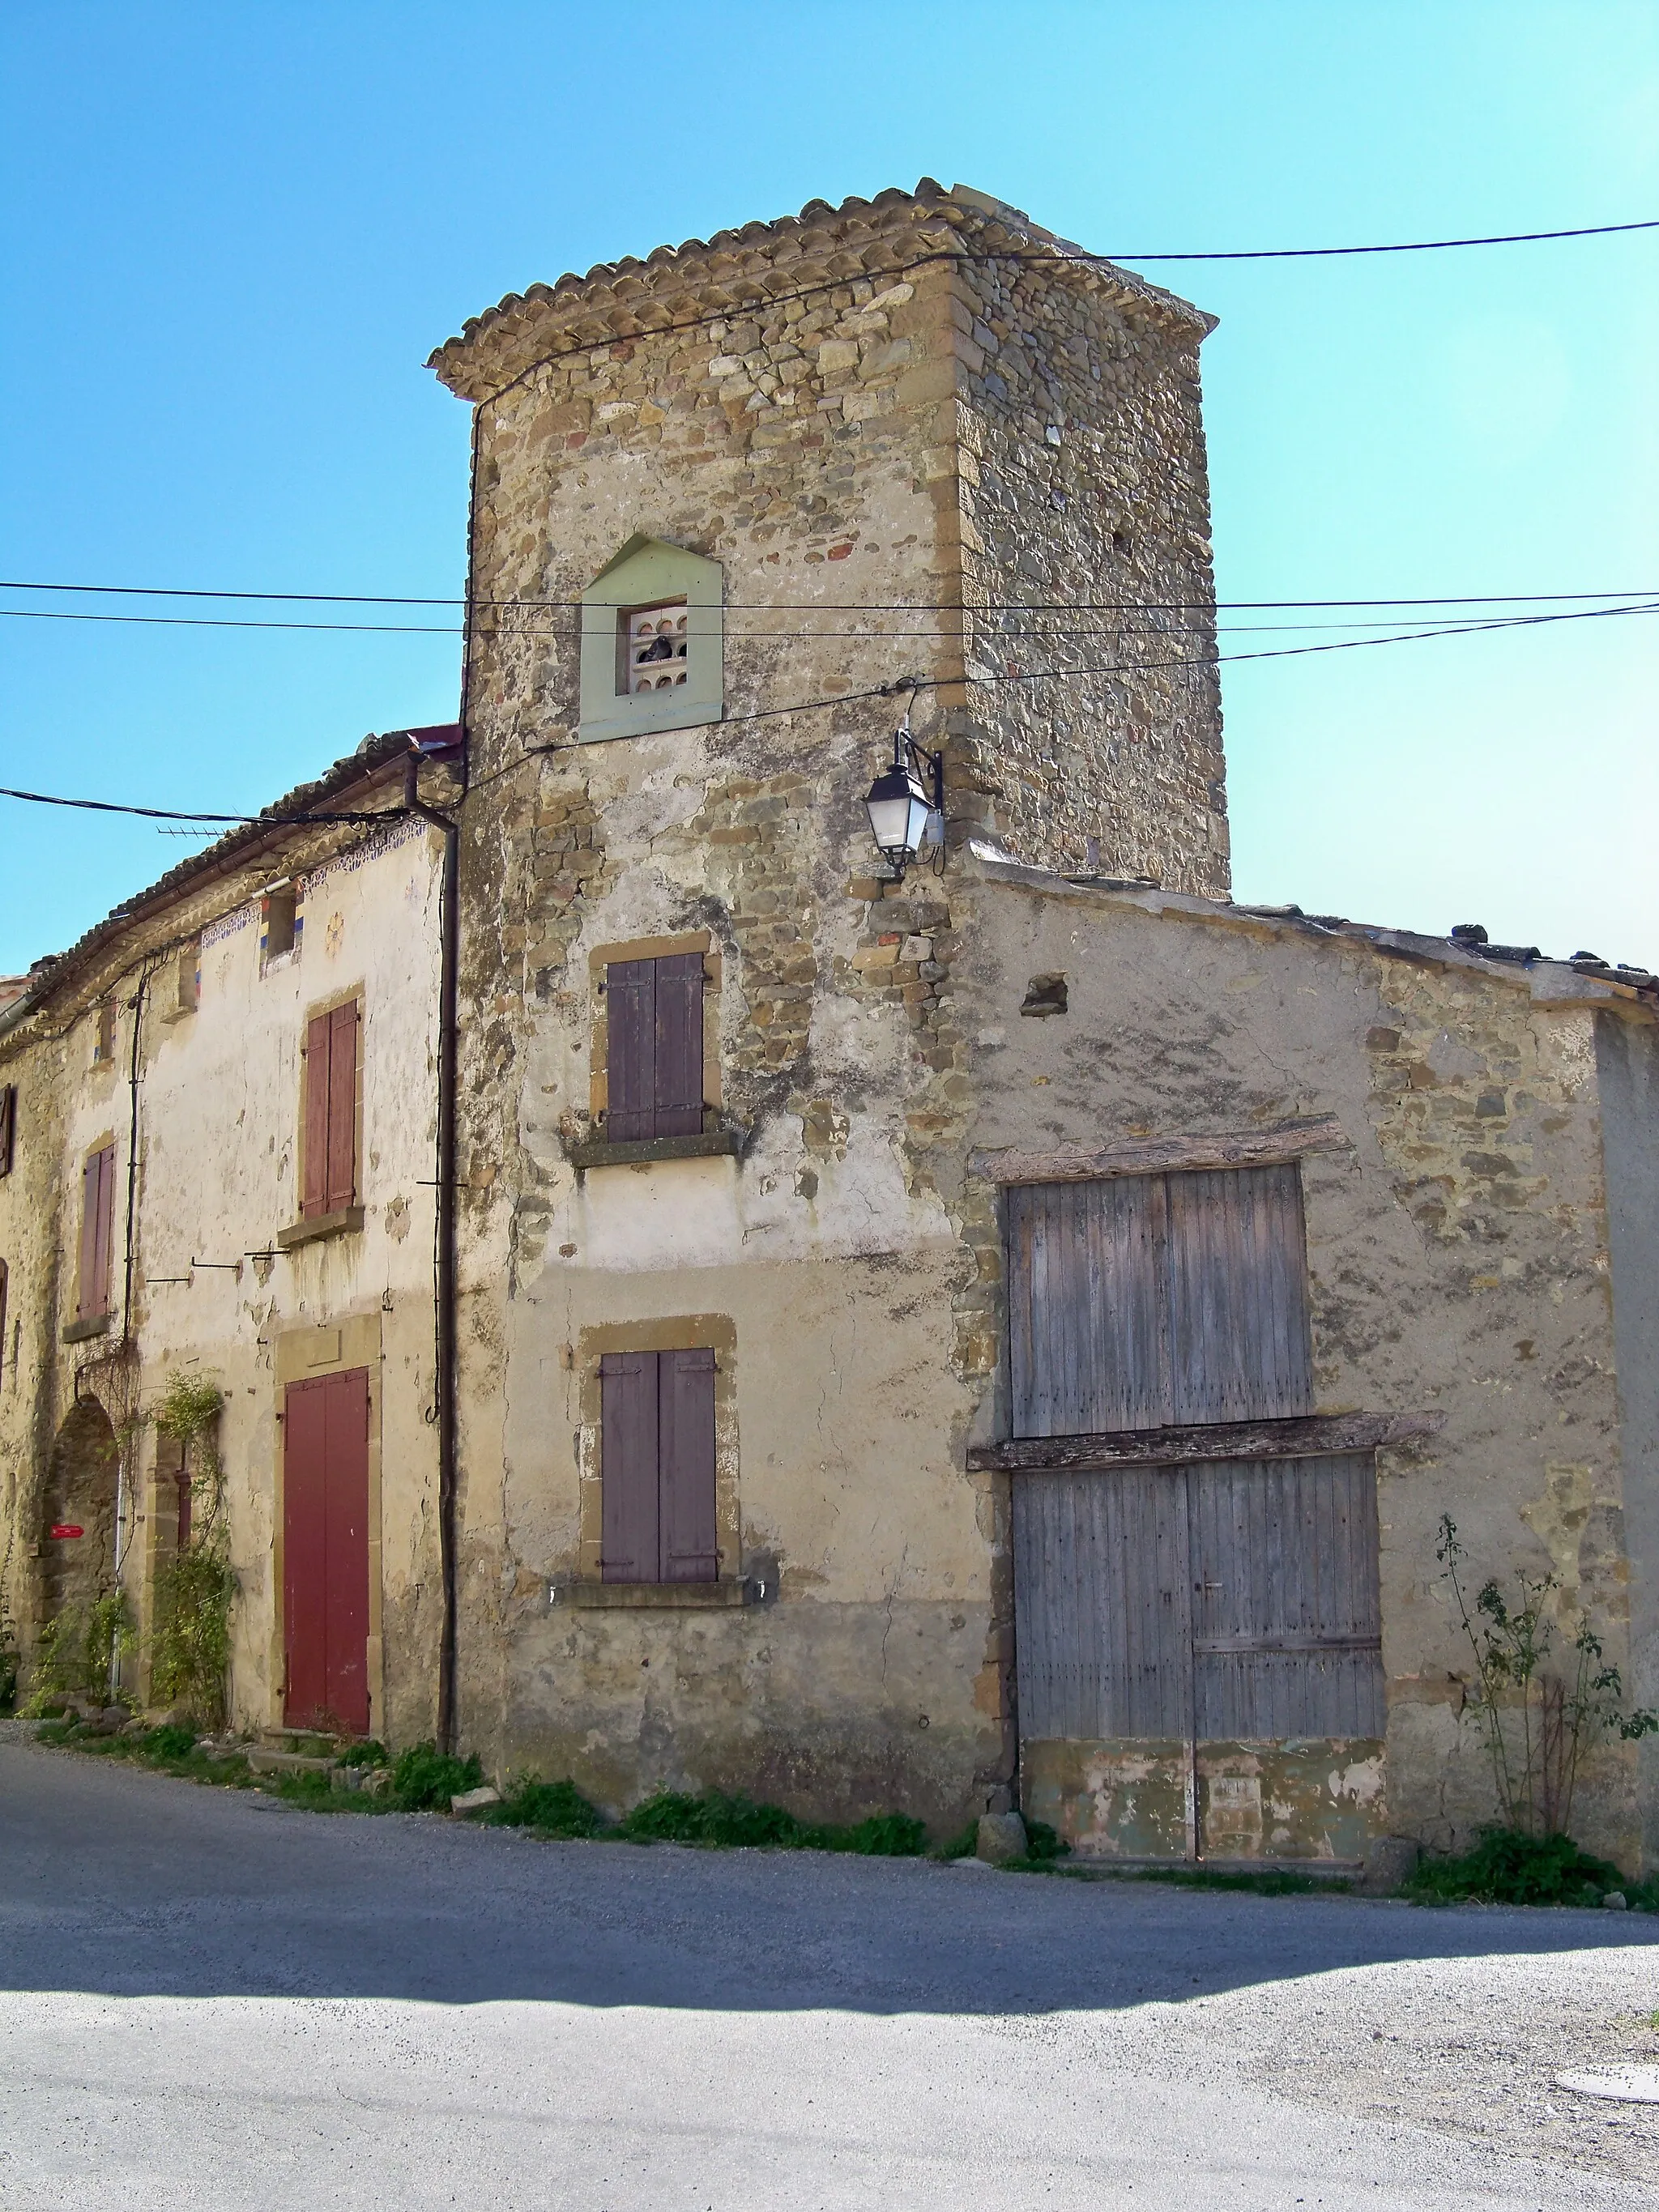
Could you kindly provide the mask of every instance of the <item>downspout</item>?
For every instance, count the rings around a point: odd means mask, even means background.
[[[459,975],[460,929],[459,898],[459,826],[457,819],[427,805],[418,795],[418,751],[405,762],[404,803],[407,810],[441,832],[445,841],[441,891],[441,961],[437,1092],[434,1399],[439,1450],[439,1539],[441,1601],[435,1735],[441,1752],[453,1753],[457,1733],[458,1613],[457,1504],[458,1467],[457,1249],[455,1178]],[[477,495],[482,410],[474,407],[470,436],[467,555],[459,712],[460,795],[464,802],[468,781],[468,716],[472,641]]]
[[[130,1006],[133,1018],[130,1064],[130,1119],[125,1216],[122,1326],[119,1350],[123,1355],[132,1350],[132,1297],[136,1251],[136,1211],[138,1146],[142,1020],[146,994],[155,967],[147,963],[141,969]],[[133,1509],[134,1486],[129,1478],[127,1459],[136,1448],[130,1431],[120,1437],[118,1446],[113,1572],[118,1593],[131,1534],[125,1546],[122,1542],[123,1522]],[[112,1648],[108,1695],[116,1697],[120,1683],[120,1653],[118,1639]]]
[[[130,1006],[134,1016],[130,1063],[130,1128],[126,1192],[125,1231],[121,1350],[125,1352],[131,1345],[131,1308],[136,1249],[136,1197],[137,1166],[141,1035],[144,999],[154,967],[148,964],[142,968]]]
[[[441,887],[441,960],[437,1082],[434,1398],[439,1456],[438,1521],[441,1598],[436,1732],[440,1749],[447,1753],[454,1747],[457,1638],[456,1492],[457,1489],[455,1148],[459,924],[458,896],[459,830],[454,818],[427,805],[418,795],[419,758],[412,755],[405,764],[404,806],[441,832],[445,839]]]

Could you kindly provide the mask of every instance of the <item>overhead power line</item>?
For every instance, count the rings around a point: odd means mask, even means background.
[[[382,635],[463,635],[462,625],[332,623],[329,623],[230,617],[112,614],[76,611],[0,609],[0,617],[145,626],[228,628],[282,632]],[[890,629],[854,630],[775,629],[733,632],[733,641],[749,643],[844,641],[875,644],[923,639],[944,642],[959,641],[963,633]],[[1090,637],[1120,637],[1127,634],[1170,636],[1197,626],[1117,622],[1067,629],[1012,629],[997,627],[984,631],[986,644],[1035,638],[1048,641]],[[1611,606],[1578,607],[1548,616],[1515,614],[1431,629],[1425,634],[1438,635],[1469,629],[1527,625],[1535,622],[1583,620],[1601,615],[1646,610],[1623,604]],[[1218,624],[1220,634],[1235,635],[1249,630],[1283,631],[1316,628],[1351,629],[1377,627],[1376,621],[1355,621],[1346,623]],[[504,634],[574,639],[575,630],[520,624]],[[992,610],[941,607],[932,611],[955,617],[991,614]],[[1126,615],[1176,611],[1149,607],[1125,607]],[[1448,601],[1445,605],[1493,605],[1513,601]],[[1109,611],[1054,606],[1054,614]],[[895,607],[893,613],[913,614],[929,611],[913,607]],[[1357,639],[1355,643],[1407,641]],[[864,611],[877,613],[889,611],[872,607]]]
[[[966,605],[959,602],[852,602],[726,599],[726,611],[896,612],[1083,612],[1174,611],[1209,607],[1234,611],[1276,610],[1546,604],[1644,598],[1659,592],[1659,586],[1569,592],[1233,600],[1222,599],[1066,601],[993,600]],[[546,611],[580,611],[583,600],[514,596],[506,599],[337,593],[152,586],[107,584],[0,580],[0,591],[290,604],[464,608],[470,604],[475,612],[521,607]]]
[[[1069,680],[1082,677],[1133,676],[1286,657],[1298,657],[1491,630],[1619,615],[1659,613],[1659,599],[1648,603],[1579,612],[1504,617],[1494,622],[1460,624],[1433,631],[1222,655],[1206,654],[1170,660],[1029,671],[980,672],[939,678],[908,678],[854,692],[796,702],[726,716],[726,724],[771,719],[793,714],[837,708],[867,701],[955,687],[964,683],[980,684]],[[253,824],[270,826],[383,822],[402,811],[396,805],[376,813],[316,812],[290,816],[191,811],[79,799],[0,786],[0,799],[171,822],[223,825]],[[568,745],[530,748],[521,758],[568,749]]]
[[[1629,222],[1521,234],[1494,234],[1395,243],[1325,246],[1173,252],[1124,252],[1109,255],[1081,254],[1086,261],[1183,263],[1319,258],[1418,252],[1608,235],[1659,228],[1659,218]],[[1067,248],[1066,258],[1078,258]]]

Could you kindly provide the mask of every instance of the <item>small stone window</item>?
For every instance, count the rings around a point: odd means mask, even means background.
[[[586,743],[719,722],[723,714],[723,574],[718,563],[684,548],[641,534],[629,539],[583,592],[578,740]]]
[[[276,885],[261,898],[261,972],[298,952],[303,925],[301,893],[296,883]]]
[[[684,599],[623,611],[618,618],[618,696],[641,696],[669,691],[686,684],[688,678],[688,613]]]

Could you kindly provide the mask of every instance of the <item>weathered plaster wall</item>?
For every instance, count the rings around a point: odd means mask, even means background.
[[[0,1084],[15,1085],[18,1095],[13,1171],[0,1180],[0,1256],[8,1268],[7,1316],[0,1355],[0,1617],[8,1620],[27,1657],[33,1645],[38,1539],[36,1510],[49,1467],[55,1425],[51,1382],[58,1350],[55,1328],[60,1255],[55,1235],[58,1176],[62,1150],[61,1102],[64,1047],[54,1041],[0,1040]]]
[[[1659,1711],[1659,1035],[1650,1027],[1600,1015],[1595,1027],[1596,1064],[1601,1097],[1616,1361],[1624,1473],[1623,1530],[1628,1557],[1631,1652],[1626,1680],[1632,1705]],[[1638,1802],[1649,1864],[1659,1863],[1659,1740],[1649,1737],[1638,1751]]]
[[[1627,1476],[1617,1395],[1594,1021],[1600,991],[1564,969],[1503,969],[1446,951],[1443,957],[1177,902],[1046,885],[988,868],[958,977],[981,1081],[972,1133],[978,1146],[1043,1150],[1107,1148],[1145,1136],[1232,1133],[1309,1115],[1335,1115],[1352,1148],[1304,1161],[1318,1411],[1440,1412],[1446,1425],[1433,1439],[1379,1455],[1384,1663],[1389,1682],[1388,1817],[1396,1826],[1447,1844],[1494,1813],[1492,1787],[1476,1731],[1461,1715],[1469,1659],[1434,1557],[1439,1516],[1454,1516],[1476,1578],[1551,1568],[1561,1577],[1564,1622],[1584,1607],[1628,1672],[1628,1603],[1622,1517]],[[1634,1759],[1607,1747],[1593,1761],[1575,1825],[1591,1845],[1632,1863],[1640,1844]],[[1066,975],[1069,1012],[1038,1021],[1018,1014],[1032,975]],[[988,1392],[975,1434],[1000,1435],[997,1395]],[[1648,1036],[1647,1015],[1624,1006],[1603,1017]]]
[[[397,1739],[431,1732],[438,1612],[434,1498],[432,1269],[438,840],[425,827],[400,819],[342,852],[307,855],[301,948],[261,969],[259,900],[205,886],[112,947],[70,1007],[42,1012],[40,1038],[16,1042],[27,1068],[57,1072],[53,1147],[33,1140],[19,1163],[33,1175],[28,1232],[40,1250],[15,1312],[38,1334],[39,1364],[27,1374],[33,1428],[50,1440],[80,1390],[98,1396],[117,1424],[152,1407],[175,1370],[215,1380],[226,1401],[218,1431],[238,1597],[233,1670],[234,1718],[255,1729],[281,1722],[282,1619],[275,1551],[281,1498],[278,1346],[289,1334],[362,1317],[380,1349],[370,1387],[377,1403],[380,1516],[370,1539],[381,1566],[373,1610],[388,1696],[376,1685],[375,1724]],[[362,1003],[360,1191],[366,1213],[362,1231],[276,1254],[276,1237],[301,1214],[296,1181],[306,1018],[356,994]],[[82,1159],[108,1136],[117,1146],[112,1319],[106,1334],[65,1344],[61,1330],[74,1319]],[[156,1432],[148,1425],[128,1448],[123,1579],[143,1629],[149,1624],[155,1566],[168,1555],[152,1520],[176,1515],[176,1483],[156,1474]],[[125,1346],[122,1309],[134,991],[149,955],[154,965],[142,1012],[132,1309]],[[195,1012],[176,1013],[175,946],[201,933],[200,995]],[[112,1060],[93,1062],[96,1003],[110,994],[120,998]],[[40,1540],[41,1465],[16,1513],[20,1540],[32,1552]],[[32,1621],[42,1600],[36,1559],[21,1604]],[[268,881],[290,872],[267,863]]]

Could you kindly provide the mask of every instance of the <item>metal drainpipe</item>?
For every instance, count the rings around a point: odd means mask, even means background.
[[[423,802],[417,794],[419,757],[412,755],[405,764],[404,803],[407,810],[441,832],[445,840],[441,881],[440,1004],[437,1084],[435,1390],[439,1456],[439,1528],[441,1604],[436,1734],[441,1751],[452,1752],[454,1740],[457,1633],[456,1490],[457,1486],[456,1352],[456,1231],[454,1191],[459,925],[458,896],[459,831],[456,820]]]
[[[130,1006],[134,1017],[130,1064],[130,1135],[126,1196],[125,1235],[121,1347],[125,1352],[131,1344],[131,1310],[136,1236],[136,1207],[141,1036],[144,997],[155,967],[147,963],[141,970]]]
[[[142,968],[130,1006],[133,1019],[130,1066],[130,1123],[126,1195],[121,1351],[127,1352],[132,1345],[131,1307],[136,1249],[136,1197],[137,1166],[142,1019],[145,996],[155,967],[148,963]],[[118,1449],[113,1571],[118,1591],[131,1536],[125,1547],[121,1540],[124,1519],[132,1510],[134,1486],[128,1478],[126,1458],[135,1448],[130,1436],[122,1439]],[[118,1646],[112,1654],[108,1695],[112,1698],[118,1692],[120,1670]]]

